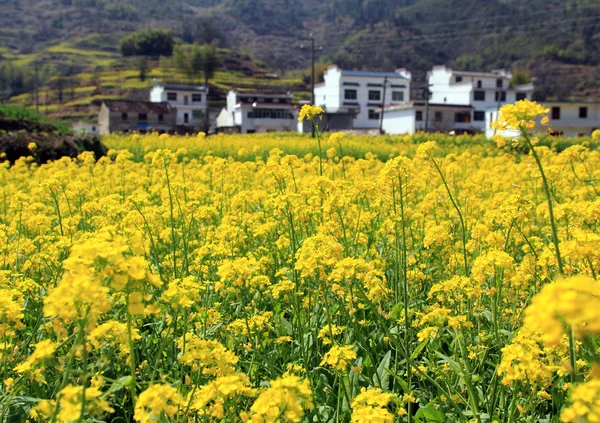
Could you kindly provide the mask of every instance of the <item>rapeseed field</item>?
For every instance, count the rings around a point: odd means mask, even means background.
[[[600,422],[600,381],[598,346],[600,327],[600,197],[600,152],[576,143],[562,151],[532,132],[544,133],[546,109],[528,100],[503,108],[498,129],[517,128],[521,137],[491,141],[466,137],[373,139],[334,134],[313,139],[289,135],[182,137],[151,135],[117,135],[105,140],[112,150],[97,162],[90,153],[37,166],[33,144],[31,157],[0,165],[0,421],[12,422],[404,422]],[[302,119],[319,120],[319,108],[304,108]]]

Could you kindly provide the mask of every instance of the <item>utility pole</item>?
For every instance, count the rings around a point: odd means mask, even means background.
[[[383,121],[384,117],[385,107],[386,92],[388,79],[386,74],[384,79],[383,88],[383,95],[381,109],[380,121],[379,130],[380,134],[384,134],[383,127]]]
[[[432,85],[431,84],[427,84],[425,91],[425,100],[426,104],[425,115],[425,132],[428,132],[429,126],[429,103],[431,92],[428,88]]]
[[[315,106],[315,96],[314,92],[315,86],[315,52],[317,49],[315,46],[315,40],[313,35],[311,32],[310,37],[311,43],[310,47],[311,51],[311,104]],[[315,129],[313,124],[312,131],[312,137],[315,138]],[[301,45],[300,48],[307,48],[303,45]],[[319,47],[318,50],[322,50],[322,47]]]
[[[39,112],[39,91],[38,70],[38,63],[37,59],[38,58],[34,59],[34,82],[35,100],[35,104],[36,112],[40,113]]]

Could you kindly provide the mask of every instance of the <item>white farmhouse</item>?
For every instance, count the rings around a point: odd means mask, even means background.
[[[161,102],[168,102],[172,107],[177,109],[177,116],[176,123],[177,127],[185,131],[197,131],[205,128],[209,120],[207,102],[208,88],[204,86],[199,86],[179,84],[160,84],[155,81],[154,85],[150,93],[150,101],[158,103]]]
[[[255,133],[292,131],[297,129],[297,121],[294,116],[293,103],[293,97],[291,93],[244,93],[233,90],[229,90],[227,97],[227,107],[222,109],[217,118],[217,130],[223,132]]]
[[[486,114],[493,106],[497,109],[503,104],[515,102],[526,98],[531,100],[533,92],[533,84],[515,86],[511,84],[512,74],[504,70],[497,70],[490,72],[478,72],[456,71],[443,65],[434,67],[428,74],[428,82],[431,95],[429,103],[430,107],[445,105],[460,106],[468,106],[473,109],[469,112],[456,110],[455,121],[461,129],[471,129],[481,132],[486,130]]]
[[[332,64],[324,74],[324,83],[315,86],[314,94],[316,104],[324,109],[327,121],[336,122],[335,115],[347,116],[352,115],[352,128],[331,127],[328,129],[374,129],[380,127],[380,113],[379,108],[390,105],[397,105],[409,102],[411,75],[406,69],[399,69],[395,72],[376,72],[343,70]],[[350,122],[350,119],[340,119],[339,122]],[[384,96],[384,83],[385,85],[385,99]]]
[[[561,135],[567,137],[590,136],[593,131],[600,128],[600,102],[588,102],[582,101],[578,102],[546,101],[541,103],[549,110],[549,122],[548,127],[552,135]],[[498,112],[496,108],[492,107],[486,112],[486,136],[490,138],[497,134],[492,127],[492,122],[496,121],[498,117]],[[510,130],[497,132],[498,134],[507,137],[512,137],[518,135],[518,131]]]

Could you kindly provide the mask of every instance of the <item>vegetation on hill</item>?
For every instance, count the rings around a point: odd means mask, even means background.
[[[317,55],[319,70],[332,62],[346,68],[384,70],[406,67],[412,71],[417,85],[424,83],[425,73],[433,65],[445,63],[457,69],[484,70],[505,67],[528,73],[536,79],[537,99],[600,99],[600,5],[594,0],[532,0],[526,4],[511,0],[308,0],[297,4],[287,0],[185,0],[168,4],[158,0],[125,0],[119,3],[101,0],[10,0],[0,15],[0,100],[27,94],[25,102],[32,104],[36,66],[39,78],[51,97],[49,107],[80,106],[85,100],[114,95],[137,95],[134,90],[148,87],[147,78],[162,76],[199,78],[198,72],[180,65],[191,61],[180,54],[172,61],[125,60],[121,55],[170,55],[170,51],[187,53],[192,45],[212,44],[219,48],[220,67],[213,82],[217,90],[256,82],[253,78],[275,72],[281,74],[296,70],[295,79],[308,84],[310,53],[298,47],[309,42],[311,32],[319,49]],[[249,56],[260,62],[251,66],[257,70],[243,71],[244,79],[232,80],[236,74],[219,81],[219,70],[229,71],[228,57]],[[110,80],[111,88],[101,79],[106,72],[128,73],[124,80]],[[280,86],[290,89],[300,87],[282,82]],[[143,78],[136,83],[130,71]],[[67,109],[77,114],[84,111]]]

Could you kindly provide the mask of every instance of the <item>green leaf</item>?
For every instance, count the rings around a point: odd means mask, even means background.
[[[445,423],[446,417],[444,413],[437,409],[432,407],[428,407],[424,408],[420,408],[417,412],[415,417],[420,421],[424,418],[424,422]]]
[[[414,360],[420,353],[425,347],[429,341],[429,339],[426,339],[418,345],[411,355],[411,359]]]
[[[131,377],[132,376],[125,376],[116,380],[107,391],[107,394],[114,393],[126,387],[127,387],[131,386],[133,381]]]
[[[391,358],[391,350],[386,353],[378,366],[377,372],[378,380],[381,384],[381,388],[385,390],[389,390],[389,375],[387,370],[389,369]]]

